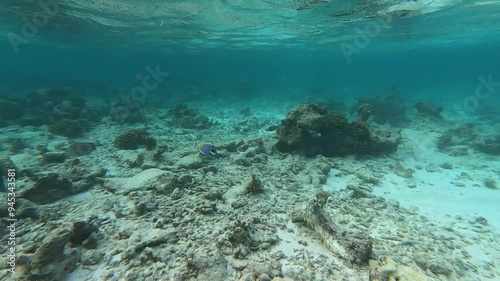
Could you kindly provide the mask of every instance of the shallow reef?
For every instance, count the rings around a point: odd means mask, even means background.
[[[78,137],[100,122],[102,117],[109,114],[109,109],[104,106],[87,106],[86,100],[73,89],[66,87],[57,87],[55,88],[45,88],[29,91],[23,98],[16,96],[0,100],[0,107],[7,109],[0,112],[0,126],[14,125],[39,127],[45,125],[49,126],[49,129],[52,133],[68,137]]]
[[[376,107],[368,103],[356,104],[352,115],[344,116],[345,108],[342,103],[303,104],[283,115],[281,104],[270,114],[268,101],[248,105],[247,100],[230,108],[197,103],[177,105],[170,109],[164,104],[143,104],[144,119],[125,120],[113,117],[113,109],[106,111],[108,100],[104,98],[96,107],[87,99],[80,114],[54,114],[49,109],[51,119],[38,127],[22,127],[21,116],[5,121],[8,127],[0,129],[8,135],[0,145],[0,151],[10,156],[0,157],[0,189],[6,190],[5,173],[9,167],[17,170],[16,208],[18,248],[16,267],[18,280],[125,280],[226,281],[395,280],[492,280],[499,275],[494,253],[500,253],[500,237],[488,220],[475,215],[459,217],[441,224],[426,216],[413,207],[407,208],[376,193],[405,189],[419,191],[435,182],[418,177],[424,173],[457,172],[456,184],[471,184],[476,192],[481,189],[496,193],[498,182],[494,174],[458,173],[460,163],[450,161],[437,166],[432,162],[404,162],[414,147],[412,138],[424,125],[441,126],[439,131],[433,127],[430,149],[451,154],[464,148],[470,153],[495,151],[498,136],[476,126],[465,124],[454,127],[443,119],[418,113],[409,130],[374,123]],[[8,200],[0,200],[0,236],[7,237]],[[218,156],[200,155],[195,144],[206,141],[217,146]],[[485,251],[484,259],[471,259],[470,245]],[[11,278],[6,271],[0,271],[0,280]],[[134,125],[140,120],[148,120],[147,124]],[[493,154],[476,153],[488,159]],[[1,255],[0,262],[5,264],[7,256]]]

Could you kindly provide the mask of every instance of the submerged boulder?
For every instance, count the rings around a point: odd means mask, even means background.
[[[401,135],[397,132],[384,128],[376,128],[371,130],[371,154],[378,155],[388,153],[396,152],[398,146],[401,142]]]
[[[146,130],[140,129],[133,129],[125,132],[119,135],[115,138],[114,143],[115,147],[120,150],[133,150],[137,149],[143,145],[147,150],[153,150],[156,146],[156,142],[155,138],[150,135]]]
[[[21,197],[26,199],[34,203],[39,204],[47,204],[78,193],[89,187],[89,185],[83,186],[75,185],[68,179],[60,176],[54,173],[50,173],[38,179],[34,184],[34,185],[25,190],[21,191]]]
[[[375,130],[373,134],[364,122],[358,121],[349,122],[344,115],[337,113],[330,114],[325,107],[315,104],[305,104],[289,112],[288,116],[281,124],[277,130],[279,137],[276,147],[280,152],[297,152],[306,156],[315,156],[319,154],[326,156],[339,156],[351,154],[380,154],[394,152],[397,148],[400,141],[400,137],[399,133],[381,129]]]

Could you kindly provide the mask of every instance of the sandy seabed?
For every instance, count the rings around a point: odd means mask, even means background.
[[[500,191],[492,185],[499,180],[500,164],[498,158],[469,149],[462,156],[437,148],[441,132],[460,126],[461,122],[422,118],[411,112],[411,122],[401,129],[402,141],[396,153],[379,157],[306,157],[275,151],[276,132],[265,130],[268,126],[278,124],[292,107],[257,101],[242,117],[239,104],[219,110],[217,105],[189,105],[214,119],[217,124],[207,130],[184,129],[172,124],[167,108],[150,107],[145,114],[148,122],[135,125],[119,125],[107,117],[76,141],[98,140],[100,144],[92,153],[78,157],[69,157],[61,163],[46,163],[39,147],[51,152],[64,151],[69,142],[68,138],[50,134],[45,127],[1,127],[3,141],[14,138],[21,139],[24,147],[15,154],[9,154],[7,145],[3,145],[3,152],[25,176],[18,181],[18,192],[22,194],[33,185],[32,177],[54,174],[53,185],[63,184],[62,178],[69,178],[82,192],[37,204],[21,199],[19,205],[24,209],[23,218],[18,221],[17,272],[13,277],[4,269],[0,279],[25,280],[337,280],[498,280],[500,273],[497,263],[500,258]],[[158,158],[157,149],[117,150],[113,143],[116,136],[130,128],[145,128],[164,150]],[[205,157],[198,154],[195,146],[205,140],[219,146],[219,157]],[[360,260],[355,256],[363,239],[369,239],[372,247],[369,260]],[[328,191],[328,200],[317,209],[319,191]],[[499,132],[494,124],[485,124],[486,131]],[[2,254],[1,263],[7,262]]]

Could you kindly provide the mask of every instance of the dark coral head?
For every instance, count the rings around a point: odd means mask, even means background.
[[[142,146],[149,150],[156,148],[156,142],[155,138],[151,136],[148,132],[142,129],[133,129],[125,132],[121,134],[115,138],[114,143],[115,147],[121,150],[134,150]]]

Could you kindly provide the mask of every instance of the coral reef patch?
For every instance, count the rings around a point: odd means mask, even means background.
[[[143,145],[147,150],[153,150],[156,146],[156,142],[155,138],[150,135],[146,130],[140,129],[133,129],[125,132],[119,135],[115,138],[114,143],[115,147],[120,150],[133,150],[137,149]]]
[[[53,88],[43,88],[30,91],[22,98],[16,96],[0,100],[0,106],[3,110],[0,113],[0,120],[2,120],[3,126],[11,124],[23,126],[33,126],[38,127],[44,125],[48,125],[51,133],[68,137],[77,137],[99,122],[102,117],[109,114],[109,110],[103,106],[87,106],[86,100],[73,88],[65,87],[57,87]]]
[[[276,145],[277,149],[282,152],[297,152],[306,156],[315,156],[319,154],[326,156],[341,156],[351,154],[359,154],[357,155],[369,154],[373,155],[394,152],[399,144],[400,138],[398,133],[385,130],[375,130],[371,132],[367,125],[363,122],[357,121],[349,122],[345,116],[338,113],[329,113],[325,107],[315,104],[307,104],[291,110],[278,128],[279,139]]]

